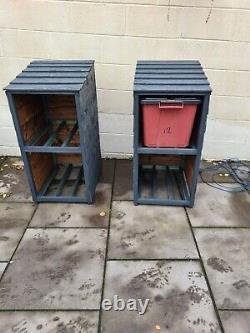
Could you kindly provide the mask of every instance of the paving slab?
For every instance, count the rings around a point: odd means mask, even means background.
[[[23,311],[21,312],[0,312],[0,332],[9,333],[35,333],[33,332],[48,333],[56,332],[61,333],[97,333],[98,327],[98,312],[90,311],[86,312],[82,311],[76,311],[74,312],[70,311],[64,312],[60,311],[46,312],[35,312],[37,311],[28,312]]]
[[[13,258],[13,263],[9,266],[0,283],[0,309],[18,309],[27,310],[32,309],[36,310],[41,309],[64,309],[71,310],[93,309],[95,310],[99,309],[101,296],[101,290],[103,278],[104,259],[106,240],[106,229],[28,229],[25,234],[16,253]]]
[[[103,228],[108,226],[109,218],[111,195],[111,184],[107,184],[99,183],[97,186],[95,203],[90,205],[86,204],[76,204],[54,203],[45,203],[39,204],[38,208],[31,222],[31,227],[63,227],[61,228],[70,227],[99,227]]]
[[[250,333],[250,311],[220,311],[220,316],[225,332],[226,333]]]
[[[133,184],[132,177],[133,161],[131,160],[116,160],[115,178],[113,196],[113,200],[133,200]]]
[[[0,203],[0,213],[1,211],[0,218],[0,261],[9,261],[24,231],[32,216],[35,209],[35,205],[30,203],[13,203]]]
[[[193,227],[202,226],[221,226],[246,227],[250,227],[250,197],[247,192],[243,192],[231,193],[222,191],[211,187],[206,184],[198,184],[194,208],[187,208],[188,216],[189,214],[190,221]]]
[[[138,333],[167,332],[175,333],[186,332],[201,332],[205,333],[210,332],[221,332],[218,323],[212,303],[205,280],[198,262],[189,261],[108,261],[105,283],[104,299],[109,299],[113,301],[114,294],[126,301],[130,299],[138,300],[139,298],[144,302],[149,298],[149,305],[146,312],[142,315],[139,315],[138,311],[116,311],[113,309],[110,311],[102,311],[102,333],[121,333],[134,332]]]
[[[195,229],[195,234],[208,277],[217,306],[220,309],[250,309],[250,260],[250,229],[220,229]]]
[[[112,206],[111,228],[109,242],[109,248],[108,257],[114,259],[158,259],[181,258],[198,258],[198,254],[184,209],[181,207],[160,207],[138,205],[140,206],[134,206],[133,202],[125,201],[115,201]]]
[[[114,179],[115,164],[115,160],[113,159],[102,159],[102,170],[100,180],[101,183],[108,183],[112,184]]]
[[[6,263],[0,262],[0,279],[2,275],[6,268],[7,264],[7,261]]]
[[[8,157],[1,166],[0,177],[0,201],[17,201],[21,202],[28,201],[32,201],[31,193],[29,187],[25,173],[23,168],[23,164],[22,160],[18,157]]]

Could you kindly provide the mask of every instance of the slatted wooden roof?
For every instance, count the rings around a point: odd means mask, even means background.
[[[77,60],[44,60],[39,61],[33,61],[4,89],[9,91],[32,92],[54,92],[52,91],[61,92],[76,92],[80,90],[85,82],[88,75],[93,65],[94,61],[90,60],[83,61]]]
[[[137,63],[134,84],[134,91],[143,93],[156,92],[177,93],[175,92],[186,93],[211,93],[211,88],[203,69],[199,61],[194,61],[190,60],[188,61],[138,61]]]

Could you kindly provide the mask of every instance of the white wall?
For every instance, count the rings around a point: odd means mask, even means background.
[[[132,92],[135,64],[137,59],[199,59],[204,67],[213,89],[203,156],[209,158],[237,157],[250,160],[250,0],[102,0],[98,1],[26,0],[0,0],[0,154],[19,155],[16,138],[6,100],[2,88],[20,72],[32,59],[95,59],[97,84],[102,151],[104,155],[120,155],[132,153]]]

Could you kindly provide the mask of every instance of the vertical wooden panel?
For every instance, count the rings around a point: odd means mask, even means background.
[[[43,112],[42,100],[40,95],[22,94],[16,94],[12,96],[14,96],[14,100],[19,121],[20,127],[25,144],[36,134],[43,129],[46,125],[46,120],[45,116]]]
[[[53,164],[52,155],[50,154],[31,153],[28,157],[29,159],[33,177],[37,191],[40,191],[45,181],[47,180],[51,173],[53,169]]]
[[[186,158],[184,170],[186,177],[189,188],[190,192],[191,191],[192,181],[194,169],[195,163],[195,156],[186,156]]]

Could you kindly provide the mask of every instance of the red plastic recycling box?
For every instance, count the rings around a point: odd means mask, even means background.
[[[187,147],[189,144],[198,104],[200,103],[199,99],[193,98],[163,99],[148,99],[141,100],[142,107],[143,123],[143,142],[144,146],[151,147]]]

